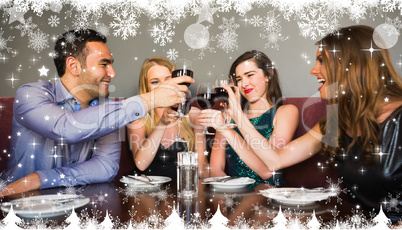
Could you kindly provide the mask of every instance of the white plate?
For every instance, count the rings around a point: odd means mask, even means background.
[[[318,201],[325,200],[332,196],[336,196],[337,194],[336,192],[332,192],[306,189],[302,188],[270,188],[272,189],[261,190],[260,193],[264,196],[272,199],[280,203],[291,205],[310,205]]]
[[[152,188],[156,186],[160,186],[164,184],[165,183],[170,182],[172,179],[170,177],[160,176],[146,176],[152,180],[150,183],[154,184],[152,185],[150,185],[134,179],[129,177],[123,176],[120,180],[120,181],[128,186],[133,186],[139,188]],[[146,181],[148,180],[144,177],[138,176],[135,177],[141,180]]]
[[[10,201],[13,205],[13,209],[14,213],[22,217],[31,218],[41,217],[42,218],[64,215],[71,212],[72,209],[81,207],[89,203],[90,199],[86,197],[81,196],[72,194],[63,194],[61,195],[47,195],[33,196],[17,199]],[[1,210],[9,213],[11,206],[2,206]],[[67,198],[68,201],[61,203],[59,203]]]
[[[204,183],[211,184],[214,188],[223,190],[224,189],[226,190],[241,189],[247,186],[248,185],[255,183],[255,180],[251,178],[245,177],[239,177],[241,178],[232,179],[225,182],[222,182],[210,181],[209,178],[204,179]],[[224,177],[223,177],[221,178],[226,178]]]

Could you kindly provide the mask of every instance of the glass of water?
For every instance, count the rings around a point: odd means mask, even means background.
[[[192,198],[198,196],[198,153],[194,152],[187,151],[185,152],[178,152],[177,179],[177,193],[178,197],[185,198]]]

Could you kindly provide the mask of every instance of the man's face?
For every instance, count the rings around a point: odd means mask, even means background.
[[[109,84],[116,74],[112,66],[114,60],[108,47],[105,43],[99,42],[88,42],[86,45],[88,52],[86,59],[85,68],[81,69],[79,84],[80,87],[90,96],[92,100],[101,97],[109,97]]]

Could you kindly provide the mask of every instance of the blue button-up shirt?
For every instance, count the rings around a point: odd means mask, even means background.
[[[123,127],[133,121],[144,116],[146,112],[140,98],[136,96],[120,101],[114,101],[107,98],[99,101],[95,99],[89,107],[81,110],[80,102],[72,96],[64,86],[59,79],[56,83],[41,81],[24,85],[18,89],[15,96],[9,157],[6,168],[1,175],[3,180],[15,181],[33,172],[37,172],[41,181],[41,188],[64,186],[70,186],[111,181],[117,173],[119,165],[121,146],[119,138],[119,128]]]

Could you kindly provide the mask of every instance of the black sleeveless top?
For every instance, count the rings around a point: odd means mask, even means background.
[[[381,204],[383,206],[383,210],[389,219],[394,223],[402,219],[402,106],[400,106],[382,123],[379,138],[381,148],[379,149],[383,154],[375,154],[375,160],[371,164],[366,162],[361,158],[362,150],[357,142],[346,155],[341,155],[337,168],[341,177],[343,177],[343,184],[348,190],[351,200],[365,209],[370,212],[374,210],[378,213]],[[342,146],[345,151],[352,141],[351,137],[345,135]]]
[[[176,180],[177,176],[177,172],[176,168],[177,164],[177,152],[187,151],[187,144],[184,142],[175,142],[167,148],[160,144],[154,159],[147,169],[143,171],[135,168],[134,173],[140,175],[140,174],[160,176],[166,176]]]

